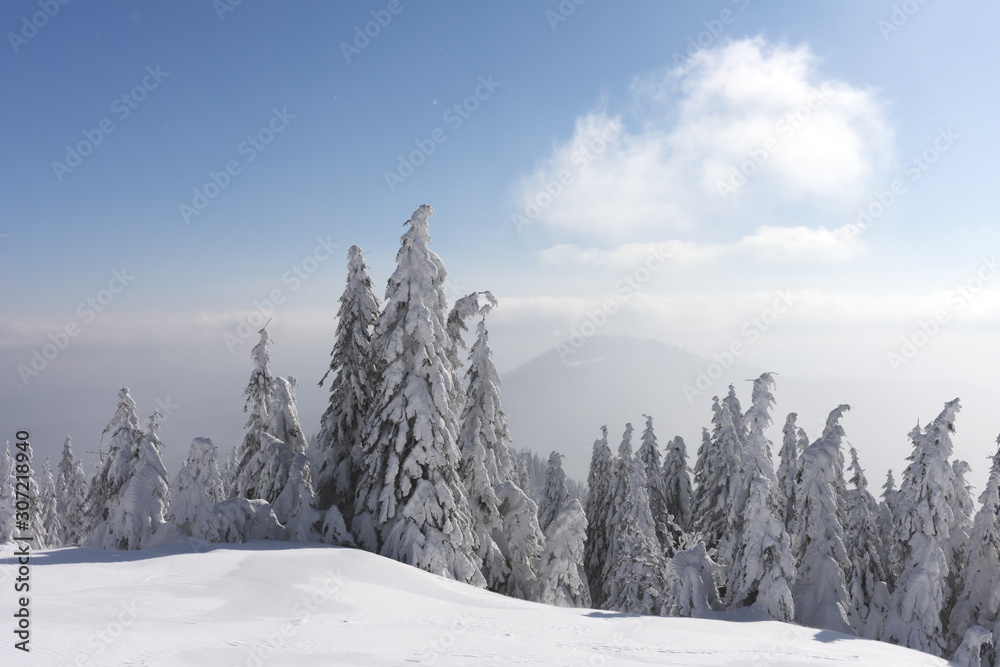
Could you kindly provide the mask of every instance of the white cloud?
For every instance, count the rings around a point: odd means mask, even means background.
[[[800,224],[804,213],[817,222],[839,228],[847,211],[879,184],[889,165],[893,136],[876,93],[822,75],[817,57],[805,46],[793,48],[756,38],[738,41],[694,54],[683,66],[634,81],[635,122],[627,127],[623,116],[610,114],[603,106],[578,118],[572,138],[558,146],[515,186],[516,209],[524,218],[556,232],[622,242],[681,232],[690,234],[711,224],[743,230],[769,225]],[[769,231],[763,245],[788,244],[797,231],[781,238]]]
[[[539,252],[539,259],[549,265],[575,265],[604,267],[620,270],[636,266],[644,262],[654,250],[669,257],[667,270],[674,272],[696,269],[724,258],[739,258],[776,263],[805,263],[849,261],[865,253],[866,248],[847,226],[832,230],[824,228],[763,226],[732,244],[704,244],[675,240],[657,243],[628,243],[610,250],[569,244],[558,244]]]

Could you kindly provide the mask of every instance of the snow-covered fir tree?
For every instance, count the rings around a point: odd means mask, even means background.
[[[972,626],[966,632],[960,645],[952,657],[951,662],[959,667],[982,667],[988,654],[984,654],[984,649],[989,650],[994,641],[994,633],[981,626]],[[985,664],[994,664],[991,660]]]
[[[655,433],[652,416],[644,415],[645,423],[640,445],[636,455],[643,466],[646,478],[646,487],[650,511],[653,518],[657,537],[663,554],[668,557],[674,553],[681,538],[681,530],[674,518],[668,511],[668,495]]]
[[[476,585],[485,585],[476,551],[477,547],[465,486],[459,476],[458,407],[461,403],[461,387],[456,385],[453,364],[448,360],[454,344],[446,331],[445,267],[438,256],[429,249],[428,217],[434,213],[431,207],[423,204],[411,217],[397,257],[397,267],[387,284],[384,309],[378,321],[373,342],[374,361],[382,371],[362,435],[363,473],[359,482],[353,522],[355,535],[364,548],[438,574]]]
[[[799,469],[799,458],[804,448],[799,437],[801,430],[796,425],[797,413],[789,413],[783,428],[782,446],[779,453],[780,464],[776,475],[778,487],[780,515],[788,531],[793,531],[793,513],[795,505],[795,482]]]
[[[615,513],[611,520],[612,528],[611,545],[605,577],[606,598],[604,604],[605,609],[634,614],[659,614],[664,602],[664,590],[666,586],[666,563],[656,536],[654,521],[649,509],[644,466],[631,453],[631,425],[628,425],[616,464],[616,482],[619,475],[626,480],[623,494],[616,498]]]
[[[458,444],[462,456],[459,472],[467,492],[473,528],[478,543],[477,554],[489,590],[498,591],[504,588],[510,569],[497,542],[504,541],[498,534],[504,527],[495,488],[512,477],[513,467],[509,446],[509,434],[502,406],[499,374],[493,362],[485,318],[496,302],[491,298],[479,310],[481,318],[477,326],[477,338],[470,351],[467,373],[467,394],[463,409]],[[464,303],[478,305],[478,300],[468,298]]]
[[[579,500],[574,500],[561,509],[549,526],[545,534],[545,548],[542,556],[539,577],[540,589],[539,602],[558,606],[585,608],[591,605],[589,586],[586,578],[584,564],[584,547],[587,529],[587,522],[584,510]]]
[[[6,441],[0,452],[0,544],[9,543],[14,533],[15,523],[14,478],[13,480],[14,462],[10,452],[9,441]]]
[[[518,485],[509,480],[498,485],[495,489],[499,503],[499,509],[502,520],[501,531],[494,536],[509,569],[506,579],[497,592],[520,599],[532,601],[538,601],[538,574],[541,564],[541,558],[544,547],[544,536],[538,525],[537,506]]]
[[[53,548],[62,546],[61,536],[63,532],[63,525],[60,517],[61,509],[58,504],[58,499],[55,480],[49,460],[46,458],[38,484],[38,494],[34,513],[39,517],[43,536],[43,540],[47,548]]]
[[[246,398],[244,411],[249,413],[244,438],[236,454],[236,461],[232,471],[232,477],[228,480],[228,496],[251,499],[263,499],[272,504],[284,487],[290,462],[294,455],[286,444],[267,431],[272,419],[271,411],[277,383],[270,370],[270,338],[265,326],[259,331],[260,341],[251,349],[252,372],[244,394]]]
[[[956,602],[951,611],[948,627],[952,646],[962,641],[969,628],[975,625],[993,628],[997,620],[995,614],[990,612],[989,604],[991,592],[1000,572],[1000,476],[1000,449],[992,458],[991,470],[985,489],[979,497],[980,508],[975,517],[972,530],[958,574]],[[996,441],[1000,446],[1000,436]]]
[[[549,526],[568,503],[570,498],[566,483],[566,476],[562,466],[562,455],[554,450],[549,456],[544,489],[538,506],[539,518],[539,527],[546,535]]]
[[[678,435],[668,442],[663,462],[663,476],[666,494],[666,511],[675,520],[682,530],[687,531],[691,530],[693,518],[693,493],[690,467],[688,466],[686,445],[682,437]]]
[[[895,521],[894,516],[896,500],[898,493],[893,475],[893,471],[889,469],[886,475],[886,479],[882,487],[882,499],[879,505],[879,511],[877,517],[877,523],[881,540],[884,548],[884,561],[886,568],[886,576],[890,591],[894,589],[900,566],[899,560],[900,548],[895,543]]]
[[[371,341],[380,306],[372,288],[372,282],[360,247],[354,244],[348,251],[348,272],[345,289],[339,300],[338,321],[329,369],[320,381],[320,386],[332,374],[329,389],[330,394],[328,406],[322,417],[321,428],[314,444],[314,458],[317,468],[317,493],[319,505],[324,510],[335,504],[348,521],[353,514],[357,480],[362,463],[359,437],[371,401],[372,389],[377,383],[377,372],[372,359]]]
[[[145,435],[137,417],[135,404],[127,387],[120,390],[115,414],[101,435],[110,435],[107,454],[102,453],[100,465],[90,484],[86,500],[87,530],[86,545],[98,548],[117,548],[113,539],[108,538],[108,519],[111,508],[120,502],[120,496],[133,471],[133,462],[137,455],[139,444]]]
[[[211,541],[217,541],[212,519],[213,507],[226,498],[218,463],[218,451],[211,439],[200,437],[193,439],[186,460],[177,474],[173,483],[170,509],[174,523],[187,535]]]
[[[450,344],[445,349],[445,357],[451,366],[454,385],[461,387],[461,371],[463,367],[461,352],[467,348],[464,335],[469,330],[466,321],[475,316],[484,316],[499,304],[491,292],[486,291],[472,293],[458,299],[448,314],[445,325]],[[466,396],[460,392],[457,397],[458,401],[456,412],[462,412]]]
[[[608,442],[607,426],[601,426],[602,437],[594,442],[588,477],[588,491],[585,507],[587,522],[587,537],[585,545],[585,571],[591,594],[592,603],[597,607],[602,606],[604,601],[604,569],[609,548],[610,532],[609,520],[611,512],[613,472],[613,458]]]
[[[524,449],[513,455],[513,470],[510,476],[510,481],[512,481],[519,487],[535,502],[537,502],[533,490],[532,474],[530,470],[531,458],[530,450]]]
[[[722,576],[722,568],[708,556],[704,542],[699,542],[696,546],[676,553],[668,562],[667,571],[667,587],[665,591],[665,598],[661,611],[661,616],[703,617],[712,611],[721,611],[723,607],[716,586],[716,579]]]
[[[975,504],[966,477],[972,468],[966,461],[954,460],[952,464],[954,495],[950,501],[954,518],[945,550],[948,568],[947,587],[948,594],[943,611],[946,620],[949,616],[956,602],[961,586],[960,580],[961,570],[965,564],[964,558],[968,541],[972,531],[972,518],[975,513]],[[962,638],[955,638],[952,646],[957,646]]]
[[[85,536],[84,506],[87,490],[86,475],[81,463],[75,456],[72,450],[71,438],[67,435],[58,469],[58,476],[56,480],[56,493],[62,527],[60,543],[67,546],[80,544]]]
[[[806,625],[850,634],[846,572],[850,564],[844,541],[844,533],[840,518],[839,488],[844,488],[841,445],[845,433],[839,421],[849,406],[841,405],[829,414],[823,434],[802,453],[796,491],[796,533],[794,541],[797,558],[798,578],[793,591],[795,596],[796,620]]]
[[[942,624],[942,616],[950,595],[948,588],[948,547],[955,519],[953,507],[955,491],[954,471],[949,461],[953,448],[949,434],[954,431],[955,417],[960,408],[958,399],[953,399],[926,429],[914,428],[910,434],[914,452],[908,458],[911,462],[904,471],[896,502],[896,544],[900,545],[901,569],[885,623],[883,637],[885,641],[939,656],[944,655],[947,641]]]
[[[135,550],[149,547],[155,533],[166,524],[170,497],[167,474],[162,461],[163,444],[158,437],[160,413],[155,410],[149,421],[148,427],[134,447],[121,449],[113,465],[116,477],[124,478],[125,482],[119,493],[110,497],[106,532],[102,548]]]
[[[297,384],[297,378],[290,376],[275,378],[271,405],[268,412],[270,417],[267,432],[286,445],[293,456],[306,453],[308,445],[299,423],[295,391]]]
[[[314,542],[320,540],[319,523],[323,518],[323,513],[313,508],[315,498],[308,459],[304,453],[298,453],[293,459],[289,469],[288,478],[284,488],[275,501],[272,508],[276,516],[286,529],[289,540],[299,542]]]
[[[849,469],[852,474],[850,481],[853,488],[849,489],[847,497],[847,512],[844,527],[849,566],[846,572],[849,601],[848,619],[854,631],[858,636],[877,640],[882,634],[882,626],[889,602],[889,590],[886,583],[884,550],[877,524],[878,505],[867,489],[867,480],[859,463],[857,451],[851,446],[850,450],[851,464]]]
[[[693,501],[696,532],[705,540],[710,555],[716,552],[726,535],[730,508],[733,498],[733,487],[737,482],[742,463],[743,443],[740,433],[742,426],[742,415],[733,414],[731,406],[736,399],[734,395],[731,400],[720,401],[716,396],[713,400],[713,432],[710,437],[705,431],[694,470],[695,491]]]
[[[743,531],[744,547],[736,552],[736,559],[730,568],[727,591],[735,605],[750,604],[764,612],[776,620],[790,622],[794,619],[795,609],[791,587],[796,577],[796,568],[791,552],[790,539],[779,516],[775,483],[764,475],[759,475],[753,480],[745,510],[745,519]]]
[[[780,516],[777,481],[772,465],[770,443],[763,432],[770,423],[770,409],[774,402],[770,389],[773,384],[773,377],[765,372],[754,383],[751,406],[744,419],[747,430],[741,477],[733,487],[733,498],[728,521],[728,532],[724,543],[728,565],[727,596],[732,604],[738,606],[754,604],[777,620],[790,621],[794,616],[794,606],[790,587],[795,578],[795,564],[790,551],[790,540]]]

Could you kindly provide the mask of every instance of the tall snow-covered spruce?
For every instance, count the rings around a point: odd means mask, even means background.
[[[249,381],[244,393],[246,397],[244,411],[249,413],[244,439],[235,456],[235,465],[230,472],[232,476],[228,481],[228,496],[252,499],[263,499],[272,504],[284,487],[290,462],[294,455],[285,444],[268,431],[272,421],[272,411],[276,382],[270,371],[269,335],[265,327],[259,331],[260,341],[250,350],[253,367]]]
[[[854,488],[849,490],[846,498],[847,512],[844,528],[847,548],[850,564],[846,573],[847,577],[849,601],[848,612],[849,621],[858,636],[873,639],[880,637],[889,601],[889,590],[886,583],[884,549],[876,522],[878,505],[867,489],[867,481],[858,459],[857,451],[850,447],[852,476],[850,481]]]
[[[610,520],[612,528],[611,545],[605,572],[605,609],[638,614],[659,614],[664,603],[667,571],[661,548],[656,536],[656,529],[649,507],[644,467],[631,450],[631,423],[626,428],[615,466],[616,493],[613,505],[614,513]]]
[[[656,531],[656,535],[665,556],[672,556],[681,537],[681,530],[674,518],[668,511],[668,494],[656,437],[651,416],[644,415],[645,423],[640,446],[636,454],[644,468],[648,500]]]
[[[602,606],[605,598],[604,591],[604,571],[610,544],[610,519],[612,498],[613,468],[613,458],[608,442],[607,426],[601,426],[602,437],[594,442],[588,477],[588,494],[586,500],[585,510],[587,521],[587,537],[585,545],[585,570],[591,594],[592,603],[598,607]]]
[[[682,530],[687,531],[691,530],[693,518],[691,471],[687,463],[687,456],[686,445],[682,437],[678,435],[668,442],[663,462],[663,476],[666,493],[666,506],[668,514],[673,517]]]
[[[149,419],[148,427],[134,447],[120,450],[119,456],[113,465],[120,470],[125,482],[119,494],[110,500],[104,549],[141,549],[150,547],[154,535],[166,524],[170,497],[166,471],[161,458],[163,445],[158,436],[160,414],[155,411]]]
[[[883,637],[886,641],[940,656],[944,655],[947,643],[941,620],[950,596],[948,554],[955,517],[953,506],[955,491],[954,471],[949,461],[953,448],[949,433],[954,431],[955,417],[960,408],[959,399],[955,399],[922,431],[918,426],[910,432],[913,449],[898,492],[895,511],[896,526],[895,541],[900,549],[900,572],[885,623]]]
[[[709,555],[713,554],[721,546],[727,532],[729,512],[742,463],[744,439],[742,433],[742,414],[732,386],[729,395],[721,401],[716,396],[713,400],[713,431],[711,435],[703,430],[703,439],[694,470],[695,492],[693,500],[696,531],[704,537]]]
[[[81,463],[75,456],[72,450],[71,438],[67,436],[58,468],[58,476],[56,480],[56,492],[62,527],[60,542],[67,546],[80,544],[85,536],[84,506],[87,490],[86,476]]]
[[[589,588],[584,569],[584,545],[586,537],[586,516],[582,506],[578,500],[574,500],[561,509],[550,524],[546,532],[544,553],[541,559],[540,582],[540,602],[565,607],[589,607],[591,603]]]
[[[740,479],[734,484],[725,547],[729,566],[727,596],[733,605],[755,605],[777,620],[789,622],[794,618],[794,604],[790,588],[796,575],[790,540],[780,516],[776,477],[771,463],[771,446],[763,431],[771,423],[770,409],[774,402],[770,389],[773,384],[772,376],[765,372],[754,383],[751,406],[743,421],[748,427]]]
[[[796,488],[796,526],[795,543],[798,572],[798,580],[794,587],[796,619],[805,625],[851,634],[851,628],[848,621],[848,600],[846,574],[850,561],[844,542],[845,534],[840,520],[841,490],[847,486],[843,479],[843,457],[841,443],[845,433],[839,422],[844,412],[850,409],[848,405],[840,405],[829,414],[823,434],[803,452]]]
[[[964,565],[958,572],[957,600],[950,614],[949,630],[952,646],[959,644],[971,626],[977,625],[992,628],[997,624],[996,609],[990,610],[991,592],[1000,580],[997,575],[1000,570],[1000,501],[1000,449],[993,455],[991,470],[985,489],[979,498],[980,508],[975,516],[971,535],[965,552]],[[996,441],[1000,445],[1000,436]]]
[[[411,217],[397,257],[397,267],[387,285],[384,309],[378,321],[373,342],[374,361],[382,371],[362,434],[363,473],[359,481],[353,521],[355,534],[363,547],[389,557],[450,578],[480,586],[485,585],[476,549],[477,545],[465,490],[459,477],[458,420],[461,387],[455,386],[455,370],[449,358],[453,344],[446,328],[447,301],[444,289],[446,271],[439,257],[429,249],[428,218],[434,213],[430,205],[422,205]]]
[[[348,272],[345,289],[339,300],[338,320],[329,369],[320,381],[320,387],[331,374],[329,404],[322,417],[321,428],[315,443],[313,456],[317,466],[317,494],[322,510],[335,504],[349,521],[353,514],[357,480],[363,463],[359,439],[371,401],[372,389],[377,383],[377,375],[372,356],[372,336],[379,313],[379,302],[373,291],[368,269],[360,247],[355,245],[348,250]]]
[[[486,303],[480,306],[478,293],[459,300],[448,319],[452,329],[450,336],[458,347],[460,323],[472,311],[482,316],[477,326],[477,336],[469,354],[467,393],[463,408],[458,444],[461,453],[460,476],[468,493],[469,507],[478,544],[477,553],[488,588],[497,592],[504,590],[512,570],[502,546],[511,540],[501,535],[506,525],[500,511],[501,502],[496,493],[497,486],[511,478],[513,470],[509,446],[509,435],[502,407],[499,375],[493,362],[485,318],[497,301],[488,292],[483,294]],[[507,506],[512,507],[521,504],[514,502]]]
[[[568,503],[570,498],[566,483],[566,476],[562,466],[562,455],[554,450],[549,456],[543,493],[538,506],[539,516],[539,527],[546,534],[549,526]]]
[[[100,548],[117,548],[117,540],[109,536],[108,521],[111,509],[120,502],[120,495],[132,472],[132,464],[140,443],[145,434],[139,422],[136,412],[136,407],[127,387],[120,390],[115,415],[104,430],[103,435],[111,434],[107,454],[102,454],[100,466],[90,484],[86,500],[87,530],[86,545]]]

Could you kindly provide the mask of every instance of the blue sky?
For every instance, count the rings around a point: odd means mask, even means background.
[[[453,277],[451,296],[488,287],[501,298],[492,336],[504,371],[567,339],[623,277],[633,274],[653,246],[672,257],[600,332],[660,339],[710,358],[782,290],[796,290],[803,299],[743,360],[807,376],[983,379],[997,364],[991,343],[1000,300],[988,280],[962,310],[949,305],[948,293],[976,275],[998,244],[993,201],[998,150],[995,27],[1000,9],[988,2],[581,2],[415,2],[343,2],[245,2],[221,13],[212,2],[70,2],[22,40],[23,21],[42,11],[38,2],[15,1],[0,6],[0,76],[3,80],[0,243],[0,393],[11,411],[33,421],[54,442],[66,431],[91,443],[110,416],[117,385],[138,387],[140,408],[151,412],[154,398],[187,401],[164,433],[186,441],[210,422],[210,405],[231,411],[217,437],[228,445],[238,436],[249,345],[228,349],[222,338],[276,288],[286,300],[274,312],[276,371],[304,377],[300,399],[308,433],[325,397],[313,384],[326,361],[348,245],[363,246],[379,291],[391,269],[403,220],[422,202],[434,205],[433,242]],[[41,374],[25,382],[16,369],[67,323],[79,321],[78,304],[97,297],[121,269],[135,277]],[[948,326],[900,369],[887,356],[941,307]],[[774,135],[782,142],[730,200],[721,199],[718,184]],[[871,228],[849,235],[857,213],[899,178],[905,190]],[[179,209],[232,161],[239,170],[202,212],[186,221]],[[549,206],[520,230],[511,221],[562,171],[573,180]],[[780,119],[802,107],[812,89],[834,90],[787,139],[777,130]],[[319,237],[340,247],[295,289],[285,276],[317,250]],[[94,136],[106,118],[115,126],[71,172],[57,174],[69,147]],[[412,174],[390,189],[385,175],[434,135],[440,139]],[[904,175],[910,158],[932,148],[941,133],[953,138],[915,181]],[[343,47],[378,16],[392,18],[348,62]],[[281,131],[248,162],[247,138],[268,128],[277,109]],[[574,172],[573,154],[611,126],[613,139]],[[120,98],[148,82],[125,118]],[[449,107],[476,106],[457,122]],[[15,429],[9,412],[0,421],[7,432]],[[935,394],[929,409],[954,396]],[[46,417],[55,401],[66,414]]]

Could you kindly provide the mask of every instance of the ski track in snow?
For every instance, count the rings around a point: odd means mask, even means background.
[[[755,621],[749,613],[719,614],[733,621],[632,616],[589,609],[563,609],[519,601],[476,589],[359,550],[270,542],[225,546],[194,541],[141,552],[106,552],[75,548],[37,552],[31,559],[31,654],[13,649],[12,614],[16,600],[11,583],[16,567],[10,544],[0,547],[0,616],[6,619],[0,665],[182,665],[186,666],[341,665],[520,665],[592,667],[624,665],[878,665],[882,667],[948,664],[934,657],[893,646],[771,621]]]

